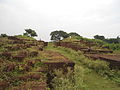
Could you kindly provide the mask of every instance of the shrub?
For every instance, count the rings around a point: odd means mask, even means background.
[[[64,72],[60,70],[55,70],[56,77],[53,79],[52,83],[54,90],[81,90],[85,88],[85,86],[83,82],[84,72],[84,68],[83,68],[80,66],[75,66],[75,67],[74,71],[75,69],[74,73],[73,71],[70,71],[69,67],[68,69],[68,73],[66,75],[62,73]]]
[[[103,46],[108,47],[113,50],[120,50],[120,44],[116,44],[112,43],[113,44],[106,44]]]

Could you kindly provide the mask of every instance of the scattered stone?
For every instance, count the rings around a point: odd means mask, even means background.
[[[66,62],[44,62],[44,63],[48,68],[47,67],[48,71],[54,71],[56,69],[61,69],[65,72],[66,72],[68,67],[72,69],[70,70],[74,70],[74,67],[75,63],[70,61]]]
[[[43,51],[43,47],[39,47],[39,50],[42,51]]]
[[[38,53],[37,51],[34,51],[30,52],[29,56],[31,57],[35,57],[39,54]]]
[[[41,59],[36,59],[32,60],[29,60],[27,61],[27,65],[30,66],[34,67],[34,64],[38,62],[41,62]]]
[[[48,42],[44,42],[44,47],[48,46]]]
[[[12,58],[18,61],[22,62],[24,60],[25,56],[26,55],[15,55],[17,56],[13,56]]]
[[[13,40],[18,40],[18,38],[14,36],[8,36],[8,39]]]
[[[26,81],[30,79],[40,80],[39,79],[43,76],[39,74],[41,73],[31,73],[23,76],[19,76],[19,78],[18,76],[19,80]]]
[[[1,55],[7,59],[10,59],[11,57],[12,56],[10,52],[3,52]]]
[[[0,90],[6,90],[6,88],[10,85],[5,81],[0,81]]]
[[[4,71],[9,72],[15,70],[16,66],[16,65],[12,63],[13,64],[9,64],[5,67]]]
[[[31,70],[31,67],[26,64],[19,64],[18,67],[19,71],[24,73],[24,72],[28,71],[27,72]]]

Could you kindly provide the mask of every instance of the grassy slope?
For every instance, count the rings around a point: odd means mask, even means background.
[[[120,88],[119,86],[118,86],[114,83],[113,82],[102,77],[96,73],[95,72],[91,72],[91,73],[85,75],[84,80],[85,84],[87,85],[87,89],[90,90],[119,90]]]
[[[22,35],[17,35],[16,37],[24,39],[33,40],[35,40],[35,38]]]
[[[83,66],[82,66],[85,70],[84,77],[83,78],[83,82],[85,86],[83,89],[88,90],[120,90],[120,87],[111,81],[107,79],[106,79],[103,77],[97,74],[96,72],[92,71],[89,69]],[[62,54],[71,60],[73,60],[76,64],[76,66],[78,66],[82,64],[78,61],[77,60],[77,56],[74,56],[74,54],[69,53],[66,51],[62,49],[53,47],[54,46],[50,45],[46,48],[46,50],[50,50],[58,52]]]
[[[31,88],[33,86],[31,85],[36,85],[34,84],[30,85],[32,84],[30,83],[34,82],[38,83],[42,82],[46,82],[46,78],[44,73],[38,72],[38,69],[40,69],[42,65],[41,61],[38,61],[42,58],[40,56],[41,51],[38,50],[37,46],[32,46],[32,47],[24,49],[12,50],[8,50],[8,52],[12,53],[12,57],[13,55],[17,55],[18,53],[18,56],[20,52],[24,52],[27,51],[27,54],[28,56],[25,57],[24,61],[20,62],[16,60],[12,59],[8,59],[4,57],[4,58],[0,56],[0,81],[7,81],[9,84],[10,82],[10,86],[6,89],[1,89],[2,87],[1,88],[0,86],[0,90],[14,90],[12,89],[16,88],[18,89],[14,89],[17,90],[19,89],[17,88],[23,88],[25,84],[26,89],[27,88]],[[0,38],[1,42],[0,44],[3,44],[1,48],[0,46],[0,53],[4,52],[6,50],[5,46],[12,46],[14,45],[15,46],[20,44],[16,44],[8,43],[9,41],[13,41],[11,40],[10,40],[6,37],[3,38]],[[28,43],[26,44],[31,44],[33,39],[34,41],[35,39],[31,37],[21,36],[17,36],[15,37],[21,38],[26,40],[27,39],[31,41],[27,42],[29,41],[25,41]],[[14,70],[6,71],[5,72],[4,67],[5,69],[9,67],[6,66],[12,65],[14,65],[12,64],[17,65]],[[40,79],[36,79],[36,80],[32,78],[29,78],[29,76],[30,74],[35,75],[35,74],[37,75],[41,75]],[[32,57],[29,56],[28,52],[30,53],[30,52],[34,51],[38,52],[38,56]],[[28,61],[37,60],[35,59],[39,59],[33,66],[28,65]],[[19,78],[17,77],[25,77],[25,75],[27,79],[28,77],[28,80],[17,79]],[[26,65],[29,70],[27,71],[26,69],[25,71],[25,67]],[[1,86],[3,84],[0,82]],[[24,84],[23,86],[23,87],[20,85]],[[3,86],[4,88],[4,83]],[[12,79],[13,78],[15,79]]]

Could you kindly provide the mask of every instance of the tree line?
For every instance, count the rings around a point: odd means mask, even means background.
[[[98,39],[104,41],[108,43],[116,43],[114,44],[120,43],[120,37],[118,36],[115,38],[106,38],[103,36],[99,35],[95,35],[94,38],[94,39]]]
[[[51,40],[56,41],[62,40],[62,39],[74,36],[83,37],[78,34],[79,33],[73,32],[67,33],[67,32],[60,30],[59,31],[57,30],[50,33],[51,39]],[[117,38],[108,38],[110,39],[106,38],[105,37],[105,36],[100,35],[96,35],[95,34],[94,39],[98,39],[104,41],[108,43],[116,43],[114,44],[120,43],[120,38],[118,35]]]
[[[34,31],[36,30],[30,29],[25,29],[25,33],[23,33],[24,36],[33,37],[37,37],[38,36],[36,32]],[[0,37],[8,37],[10,35],[5,34],[1,34]]]
[[[81,36],[77,33],[76,32],[72,32],[68,33],[62,30],[54,30],[56,31],[52,31],[50,34],[52,42],[53,41],[59,41],[66,38],[75,36],[79,37],[83,37]],[[120,36],[118,36],[115,38],[108,38],[110,39],[103,37],[105,36],[100,35],[96,35],[95,34],[94,39],[98,39],[104,41],[108,43],[116,43],[114,44],[120,43]],[[38,36],[36,32],[34,31],[36,30],[30,29],[25,29],[25,33],[23,33],[24,36],[33,37],[37,37]],[[1,34],[0,37],[6,37],[9,35],[5,34]]]

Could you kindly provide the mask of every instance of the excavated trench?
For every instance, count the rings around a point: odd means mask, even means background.
[[[83,52],[86,57],[91,58],[95,60],[99,59],[104,61],[109,62],[109,67],[112,69],[120,69],[120,54],[118,55],[114,54],[113,51],[109,50],[99,49],[90,49],[86,47],[80,47],[70,42],[56,42],[55,44],[56,46],[60,46],[73,49],[74,50],[78,51],[79,50]],[[79,41],[78,43],[80,43]],[[111,55],[108,55],[109,54]]]
[[[115,54],[111,55],[107,55],[97,54],[87,54],[84,56],[91,58],[95,60],[99,59],[104,61],[109,62],[109,67],[112,69],[120,69],[120,55],[113,55]]]

